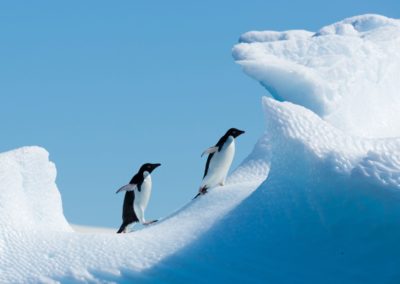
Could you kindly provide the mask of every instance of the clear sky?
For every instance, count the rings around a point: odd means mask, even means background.
[[[231,56],[231,49],[241,34],[251,30],[272,30],[305,29],[314,31],[323,26],[350,16],[368,13],[376,13],[400,19],[400,1],[357,0],[319,1],[282,1],[29,1],[1,1],[0,6],[0,93],[1,97],[0,114],[1,135],[0,152],[27,145],[40,145],[47,149],[58,170],[57,184],[62,196],[64,212],[69,222],[87,225],[115,227],[120,226],[123,195],[115,195],[115,190],[127,183],[143,162],[159,162],[163,165],[153,173],[153,193],[146,214],[149,219],[165,216],[182,206],[196,194],[202,177],[205,161],[200,155],[204,149],[215,144],[228,128],[235,127],[246,130],[246,134],[238,138],[233,168],[246,157],[263,131],[263,120],[260,99],[266,92],[259,84],[246,76],[234,62]]]

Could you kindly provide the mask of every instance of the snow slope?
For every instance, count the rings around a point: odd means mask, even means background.
[[[397,244],[400,237],[400,138],[390,137],[398,135],[400,106],[397,93],[400,70],[400,50],[396,50],[400,39],[399,21],[375,15],[365,15],[348,19],[323,28],[317,33],[302,31],[245,33],[232,53],[246,73],[258,80],[270,91],[274,98],[262,98],[267,129],[249,156],[229,178],[226,186],[212,190],[151,227],[125,235],[74,232],[63,217],[60,197],[55,185],[55,167],[48,159],[47,151],[37,147],[28,147],[0,154],[0,283],[108,282],[173,283],[239,282],[256,283],[399,283],[400,248]]]
[[[353,138],[338,130],[307,109],[288,102],[278,102],[270,98],[264,98],[263,103],[271,152],[271,169],[267,180],[252,194],[191,245],[153,267],[149,275],[156,274],[171,283],[182,283],[193,280],[193,275],[204,275],[218,283],[398,283],[400,279],[400,249],[398,242],[400,235],[400,139],[382,139],[372,140]],[[179,274],[173,273],[177,269],[185,270]]]
[[[195,200],[179,211],[151,227],[129,234],[118,235],[101,232],[91,233],[76,226],[77,232],[73,232],[64,219],[58,192],[54,184],[55,170],[53,163],[49,162],[47,151],[38,147],[28,147],[1,154],[0,161],[2,177],[7,177],[6,182],[0,182],[0,205],[0,216],[8,216],[12,219],[2,218],[0,223],[7,225],[0,233],[0,283],[47,282],[115,282],[128,281],[133,278],[143,278],[146,270],[161,260],[193,242],[250,193],[264,180],[268,172],[268,164],[264,162],[256,163],[252,160],[243,163],[229,179],[225,187],[206,196]],[[260,142],[255,156],[264,156],[265,146]],[[40,215],[28,218],[29,214]],[[34,179],[34,187],[30,181]],[[28,226],[23,226],[25,221]],[[25,218],[20,220],[20,216]]]
[[[83,233],[98,233],[111,234],[115,234],[115,229],[111,228],[99,227],[86,226],[71,224],[72,229],[76,232]]]

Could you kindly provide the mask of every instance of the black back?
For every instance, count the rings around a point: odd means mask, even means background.
[[[134,211],[133,206],[135,196],[134,191],[127,191],[125,194],[123,206],[123,216],[122,214],[123,223],[121,226],[120,230],[118,231],[119,233],[123,231],[129,224],[140,221],[139,220]]]
[[[133,191],[126,191],[125,194],[124,203],[122,213],[122,219],[124,223],[127,222],[128,222],[128,224],[135,222],[138,222],[139,220],[135,213],[135,212],[133,209],[133,203],[135,200],[135,192]]]
[[[221,137],[215,146],[216,147],[218,147],[218,152],[220,152],[224,144],[229,136],[230,135],[225,134],[225,135]],[[210,153],[212,154],[209,154],[207,159],[204,173],[203,178],[207,175],[209,167],[211,160],[214,155],[214,153]]]
[[[117,233],[120,233],[125,230],[125,229],[129,224],[134,223],[139,221],[139,220],[135,212],[133,207],[135,196],[134,191],[126,191],[123,204],[123,209],[122,216],[123,222],[120,228]],[[144,180],[143,175],[143,174],[139,169],[139,172],[134,175],[129,183],[132,184],[136,184],[139,192],[140,190],[141,192],[141,186]]]
[[[141,191],[141,186],[144,180],[143,173],[144,172],[139,171],[138,173],[134,175],[129,183],[130,184],[136,184],[138,188],[138,191]]]

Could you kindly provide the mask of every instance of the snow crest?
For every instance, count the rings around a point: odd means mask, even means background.
[[[282,101],[289,101],[306,107],[325,119],[338,128],[349,134],[366,137],[391,137],[400,135],[400,120],[398,114],[400,110],[400,54],[398,50],[400,43],[400,21],[377,15],[364,15],[346,19],[337,23],[324,27],[317,32],[297,31],[276,32],[272,31],[248,32],[241,36],[240,41],[233,49],[233,57],[243,68],[245,73],[257,80],[266,88],[275,99]]]
[[[268,144],[269,152],[260,158],[270,162],[270,171],[267,179],[248,197],[192,243],[151,268],[149,275],[156,274],[171,283],[192,280],[194,275],[205,275],[218,283],[237,283],[242,282],[261,283],[396,283],[400,278],[400,273],[397,266],[400,262],[400,250],[397,244],[400,237],[400,185],[399,181],[400,167],[398,160],[400,149],[400,139],[364,139],[352,137],[334,127],[306,108],[289,102],[279,102],[270,98],[262,98],[266,121],[266,133],[258,145]],[[183,269],[184,273],[177,275],[173,271]]]
[[[313,154],[318,161],[322,160],[333,169],[337,172],[359,178],[361,180],[367,180],[379,187],[400,190],[400,138],[372,139],[359,138],[350,136],[323,120],[314,113],[303,107],[287,102],[281,103],[275,100],[265,97],[263,100],[263,106],[267,117],[266,121],[268,129],[267,131],[273,139],[273,143],[277,143],[278,138],[280,138],[279,145],[286,145],[295,141],[303,144],[305,148]]]

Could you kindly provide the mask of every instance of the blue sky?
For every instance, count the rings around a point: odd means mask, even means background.
[[[245,129],[247,134],[238,138],[236,155],[233,167],[246,157],[263,131],[263,120],[260,99],[266,92],[259,84],[246,76],[234,62],[231,56],[231,49],[242,33],[252,30],[318,29],[322,26],[350,16],[367,13],[376,13],[400,19],[400,1],[291,1],[283,0],[274,2],[266,1],[195,1],[113,1],[9,1],[0,3],[0,54],[1,134],[0,152],[27,145],[40,145],[47,149],[58,170],[57,183],[62,196],[65,215],[70,222],[88,225],[116,227],[120,226],[123,195],[114,195],[115,189],[128,182],[143,162],[159,162],[163,165],[153,173],[153,194],[146,214],[149,219],[168,215],[191,199],[198,189],[206,160],[199,157],[204,149],[214,144],[229,127]]]

